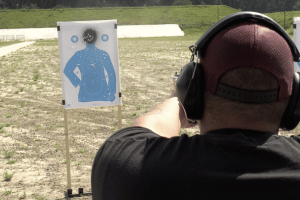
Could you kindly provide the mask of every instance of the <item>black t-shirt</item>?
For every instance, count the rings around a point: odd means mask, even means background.
[[[92,173],[92,192],[94,200],[123,200],[150,200],[199,199],[264,199],[300,199],[300,136],[292,136],[288,138],[274,134],[250,130],[232,129],[224,129],[211,132],[204,135],[196,135],[192,137],[185,135],[169,138],[161,137],[148,129],[140,127],[123,128],[108,138],[98,151],[93,164]]]

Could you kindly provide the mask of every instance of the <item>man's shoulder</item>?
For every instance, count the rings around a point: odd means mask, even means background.
[[[117,140],[132,139],[139,140],[147,138],[152,138],[161,137],[149,129],[143,127],[135,126],[133,127],[129,127],[121,129],[116,132],[107,139],[109,141]]]

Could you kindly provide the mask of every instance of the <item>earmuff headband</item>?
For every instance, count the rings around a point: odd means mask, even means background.
[[[200,37],[195,44],[190,47],[190,51],[194,51],[193,54],[194,56],[198,50],[200,57],[204,56],[206,47],[212,38],[222,30],[231,25],[236,23],[240,21],[254,20],[258,20],[260,22],[264,22],[271,28],[272,28],[285,39],[290,47],[291,51],[292,51],[293,59],[296,62],[300,62],[300,55],[297,47],[293,41],[283,28],[276,22],[272,19],[271,18],[259,13],[251,12],[239,12],[224,18],[217,22],[212,26]]]

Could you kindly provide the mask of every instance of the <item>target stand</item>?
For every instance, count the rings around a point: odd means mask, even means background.
[[[64,193],[67,200],[74,197],[89,196],[93,194],[91,192],[83,193],[83,188],[78,188],[78,194],[72,194],[70,157],[69,142],[68,120],[67,113],[67,109],[79,108],[111,106],[118,106],[118,129],[122,129],[121,104],[122,106],[121,92],[119,62],[117,36],[117,20],[97,20],[95,21],[57,22],[61,75],[62,83],[63,99],[62,103],[64,112],[65,141],[66,153],[67,179],[67,187]],[[89,66],[99,66],[99,71]],[[91,59],[94,62],[91,64]],[[82,187],[81,185],[75,187]]]
[[[68,189],[65,193],[65,198],[67,199],[75,197],[90,196],[93,194],[91,192],[83,193],[83,188],[78,188],[78,194],[72,194],[72,189]]]
[[[78,188],[78,194],[72,194],[71,183],[71,179],[70,164],[70,160],[69,145],[68,132],[67,111],[68,110],[64,109],[64,113],[65,129],[65,136],[66,148],[67,162],[66,160],[67,168],[67,190],[65,193],[65,198],[67,199],[75,197],[90,196],[93,194],[91,192],[85,193],[83,193],[83,188]],[[65,101],[63,99],[62,103],[64,106]]]
[[[64,115],[65,131],[65,135],[66,151],[66,155],[67,173],[67,190],[65,193],[65,198],[67,199],[75,197],[90,196],[92,195],[92,192],[83,193],[83,188],[78,188],[78,194],[72,194],[71,183],[71,179],[70,160],[70,154],[69,147],[68,128],[68,124],[67,109],[63,109],[64,111]],[[122,127],[121,107],[121,105],[118,105],[118,129],[121,129]],[[63,106],[65,103],[64,99],[62,102]]]
[[[65,198],[67,199],[75,197],[90,196],[93,194],[91,192],[85,193],[83,193],[83,188],[78,188],[78,194],[72,194],[71,184],[71,180],[70,163],[70,158],[69,147],[68,130],[68,126],[67,111],[68,110],[64,109],[64,113],[65,129],[65,135],[66,149],[67,161],[66,159],[67,169],[67,190],[65,193]],[[62,102],[63,106],[65,103],[64,99]]]

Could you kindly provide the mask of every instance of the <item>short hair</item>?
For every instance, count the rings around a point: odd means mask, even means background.
[[[269,123],[276,124],[280,123],[282,117],[288,104],[289,98],[287,98],[280,102],[267,103],[259,104],[255,104],[243,103],[234,101],[212,94],[206,90],[204,103],[205,105],[205,109],[213,115],[211,116],[223,116],[225,117],[229,115],[238,115],[254,122],[264,122]],[[248,67],[243,67],[239,68],[236,68],[225,73],[220,77],[219,82],[226,85],[242,89],[249,90],[269,90],[278,89],[279,85],[276,78],[270,73],[266,71],[254,68]]]

